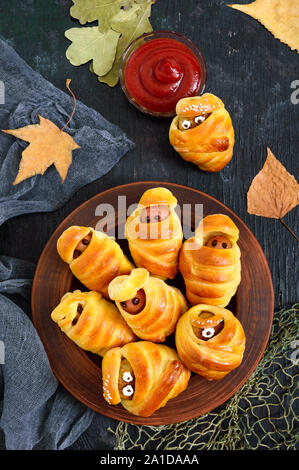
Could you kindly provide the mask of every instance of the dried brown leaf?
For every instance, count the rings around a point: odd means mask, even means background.
[[[263,168],[255,177],[252,182],[247,194],[247,209],[249,213],[265,217],[280,219],[295,207],[299,201],[299,186],[296,180],[275,157],[268,147],[268,154]]]

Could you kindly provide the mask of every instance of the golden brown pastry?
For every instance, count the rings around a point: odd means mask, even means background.
[[[180,220],[174,209],[177,204],[177,200],[169,190],[161,187],[147,190],[140,199],[137,209],[128,217],[125,230],[128,241],[131,254],[137,267],[144,267],[152,274],[160,277],[164,280],[168,278],[174,278],[178,270],[178,254],[182,244],[183,234]]]
[[[217,380],[222,378],[235,368],[239,366],[242,361],[245,344],[245,336],[243,328],[239,320],[228,310],[223,308],[202,304],[193,307],[181,317],[177,325],[176,332],[176,345],[178,354],[180,359],[187,368],[209,380]]]
[[[241,279],[241,273],[240,250],[237,244],[239,234],[239,230],[234,223],[228,216],[221,214],[213,214],[202,219],[195,233],[195,236],[184,242],[180,255],[179,265],[180,271],[183,275],[186,287],[186,297],[192,305],[203,303],[224,307],[227,306],[236,291]]]
[[[86,350],[102,356],[111,348],[122,346],[136,340],[135,335],[125,322],[114,304],[102,297],[100,293],[94,291],[84,292],[77,290],[72,293],[68,293],[63,296],[60,303],[53,311],[51,315],[52,320],[57,323],[61,330],[73,341],[80,347]]]
[[[230,116],[221,100],[213,94],[206,93],[201,96],[190,97],[179,100],[176,107],[177,116],[173,120],[170,127],[169,135],[170,143],[181,156],[184,159],[197,165],[201,170],[211,172],[219,172],[231,159],[233,154],[234,140],[234,130]]]
[[[146,417],[151,415],[158,409],[166,405],[169,399],[174,398],[186,389],[190,376],[190,371],[181,364],[175,351],[167,346],[144,341],[128,344],[121,348],[116,348],[112,349],[105,354],[102,363],[103,389],[104,398],[109,404],[116,405],[121,403],[123,407],[133,414]]]
[[[108,290],[110,298],[115,301],[118,308],[125,321],[132,329],[137,336],[142,339],[155,342],[164,342],[166,337],[174,332],[176,324],[179,318],[188,308],[187,303],[183,295],[177,288],[169,286],[163,281],[155,277],[150,276],[147,270],[143,268],[137,268],[132,271],[130,275],[125,275],[115,278],[109,285]]]
[[[69,266],[74,276],[80,280],[88,289],[100,292],[108,299],[108,286],[111,280],[115,277],[122,274],[129,274],[134,267],[127,258],[120,247],[115,240],[109,237],[104,233],[97,231],[90,227],[71,226],[62,233],[57,243],[57,249],[60,256]]]

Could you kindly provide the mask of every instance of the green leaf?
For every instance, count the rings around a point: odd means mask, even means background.
[[[110,28],[113,17],[119,12],[122,6],[122,0],[73,0],[74,5],[71,7],[70,12],[71,16],[79,20],[82,25],[86,24],[86,22],[92,22],[97,20],[99,23],[99,29],[101,33],[105,32]]]
[[[122,34],[119,40],[113,65],[110,71],[105,75],[98,74],[98,79],[99,81],[107,84],[112,87],[118,83],[119,77],[119,68],[122,55],[131,42],[144,33],[152,31],[152,27],[149,21],[149,18],[151,14],[151,8],[153,1],[138,0],[140,1],[135,3],[133,7],[127,10],[121,10],[115,17],[112,23],[112,29]],[[97,70],[93,67],[95,74]]]
[[[98,75],[103,75],[107,74],[113,65],[120,33],[111,29],[104,33],[101,33],[97,27],[87,27],[85,28],[72,28],[66,31],[65,35],[72,43],[66,51],[66,56],[72,65],[78,66],[86,63],[92,60],[93,71]]]

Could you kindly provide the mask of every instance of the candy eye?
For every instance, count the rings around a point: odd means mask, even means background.
[[[196,124],[199,124],[206,120],[205,116],[196,116],[194,120]]]
[[[124,373],[122,378],[124,382],[129,383],[133,381],[133,378],[130,372],[124,372]]]
[[[215,329],[212,327],[208,328],[205,328],[202,332],[202,336],[205,338],[209,338],[213,337],[215,333]]]
[[[128,386],[125,386],[122,390],[123,395],[127,397],[131,397],[129,396],[133,395],[134,391],[133,387],[130,385],[126,385]]]
[[[191,122],[187,120],[184,120],[181,125],[182,125],[182,128],[186,130],[190,128],[191,126]]]

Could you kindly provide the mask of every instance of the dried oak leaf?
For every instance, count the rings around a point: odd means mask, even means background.
[[[292,50],[297,50],[299,53],[299,4],[298,0],[257,0],[247,5],[242,5],[234,4],[229,6],[253,17],[265,26],[274,36],[282,42],[287,44]]]
[[[79,22],[83,25],[88,22],[92,22],[98,20],[99,24],[99,31],[103,32],[107,31],[110,27],[112,18],[119,12],[123,4],[122,0],[72,0],[74,4],[71,8],[70,11],[71,16],[79,20]]]
[[[247,208],[249,213],[261,216],[280,219],[295,207],[299,201],[299,185],[296,180],[275,157],[268,147],[268,154],[263,168],[255,177],[252,182],[247,194]]]
[[[19,168],[18,174],[13,184],[15,185],[30,177],[39,174],[44,174],[48,167],[54,164],[64,183],[69,168],[72,162],[72,151],[80,147],[71,136],[60,129],[51,121],[39,115],[40,123],[26,126],[15,130],[4,130],[2,131],[30,143],[22,153],[22,157]]]
[[[135,0],[135,2],[131,7],[126,10],[122,10],[113,18],[112,25],[113,30],[121,34],[117,47],[115,57],[112,68],[110,70],[107,74],[98,74],[98,81],[105,83],[111,87],[113,87],[118,83],[119,77],[119,68],[122,56],[127,47],[137,38],[143,34],[152,31],[152,27],[149,20],[151,13],[151,8],[154,0]],[[94,66],[91,70],[96,73]]]

